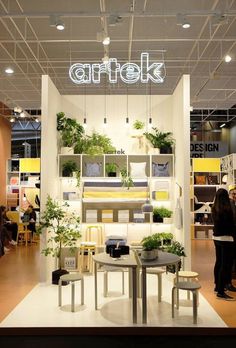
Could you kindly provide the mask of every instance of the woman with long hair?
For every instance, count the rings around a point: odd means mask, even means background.
[[[217,293],[217,298],[229,301],[235,300],[234,298],[225,293],[228,286],[231,291],[236,288],[234,288],[231,283],[232,271],[234,252],[234,242],[236,238],[235,226],[232,209],[230,201],[227,190],[221,188],[217,190],[214,202],[212,208],[212,217],[214,226],[213,229],[213,237],[215,248],[216,255],[216,259],[214,269],[215,290]]]

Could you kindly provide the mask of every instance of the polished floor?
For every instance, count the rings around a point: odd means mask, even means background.
[[[6,255],[0,259],[0,327],[22,327],[59,326],[69,327],[78,326],[133,326],[131,315],[131,304],[127,294],[127,278],[126,282],[126,294],[122,296],[120,292],[121,280],[118,273],[110,273],[109,284],[110,293],[108,298],[102,297],[102,272],[99,273],[99,311],[94,311],[94,285],[93,277],[85,274],[85,306],[79,306],[79,285],[76,285],[77,302],[76,313],[70,313],[70,286],[63,287],[63,305],[60,310],[57,303],[57,286],[53,285],[38,284],[39,268],[38,245],[32,245],[27,247],[21,246],[14,248]],[[226,302],[217,300],[213,292],[212,272],[214,261],[214,252],[211,241],[193,241],[192,255],[193,261],[193,269],[200,274],[199,280],[202,286],[200,297],[200,303],[198,311],[198,327],[236,327],[236,302]],[[170,305],[172,283],[170,274],[163,276],[163,296],[161,304],[157,302],[157,285],[155,276],[149,276],[148,281],[149,296],[148,303],[148,326],[161,326],[186,327],[197,326],[192,323],[192,311],[191,302],[187,301],[185,292],[181,292],[181,306],[174,319],[171,318],[171,303]],[[139,300],[138,311],[138,326],[142,326],[141,319],[141,304]]]

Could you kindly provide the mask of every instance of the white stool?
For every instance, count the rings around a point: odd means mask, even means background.
[[[67,282],[71,282],[71,311],[74,312],[75,312],[75,281],[81,281],[81,305],[84,305],[84,282],[83,275],[79,273],[75,273],[71,274],[65,274],[60,277],[59,281],[59,285],[58,290],[59,290],[58,297],[59,302],[58,305],[61,306],[62,304],[62,283],[63,281]]]
[[[155,267],[151,268],[147,268],[146,271],[147,274],[152,274],[157,276],[158,288],[158,302],[161,302],[162,296],[162,274],[165,273],[165,270],[161,269],[163,268],[158,267]]]
[[[108,295],[108,272],[122,272],[122,295],[124,295],[124,270],[116,267],[108,266],[103,266],[101,269],[101,271],[104,271],[104,297],[107,297]]]
[[[191,291],[193,295],[193,323],[196,324],[197,322],[197,307],[198,291],[201,287],[202,286],[198,283],[194,282],[188,282],[184,281],[186,282],[181,282],[175,283],[175,284],[172,289],[172,318],[174,318],[174,313],[175,297],[175,292],[178,290],[184,290]],[[179,299],[177,295],[176,308],[179,309]]]

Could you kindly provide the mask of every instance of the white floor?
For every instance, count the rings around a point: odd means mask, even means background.
[[[109,297],[103,298],[103,272],[98,272],[98,296],[99,310],[94,310],[94,277],[90,275],[85,275],[85,305],[80,307],[80,283],[76,281],[76,310],[73,314],[70,310],[71,285],[62,286],[62,308],[58,307],[58,286],[54,285],[38,284],[15,308],[0,324],[0,327],[98,327],[131,326],[152,326],[175,327],[227,327],[226,325],[210,305],[201,294],[199,298],[198,317],[198,324],[193,324],[192,307],[192,302],[187,300],[187,295],[186,291],[180,291],[180,309],[175,311],[175,319],[171,318],[171,293],[172,283],[168,275],[163,274],[163,294],[161,303],[157,303],[157,280],[155,275],[148,275],[148,320],[147,324],[142,324],[141,319],[141,299],[138,303],[138,324],[132,324],[131,307],[131,301],[128,297],[128,277],[126,273],[125,278],[125,295],[121,295],[121,272],[109,272]]]

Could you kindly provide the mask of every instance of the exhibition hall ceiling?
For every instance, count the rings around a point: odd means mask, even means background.
[[[19,106],[25,109],[41,109],[41,76],[48,73],[62,95],[63,94],[172,94],[182,75],[190,73],[191,93],[191,106],[195,109],[206,109],[204,118],[210,119],[210,115],[215,110],[227,110],[236,105],[236,1],[205,0],[95,0],[0,0],[0,100],[11,108]],[[106,74],[102,74],[101,83],[81,85],[73,83],[69,77],[69,67],[75,63],[101,63],[104,56],[117,59],[118,63],[132,62],[140,65],[141,52],[148,52],[150,56],[150,64],[156,61],[165,62],[166,77],[163,84],[145,83],[126,84],[118,77],[117,83],[110,84]],[[102,34],[110,37],[110,44],[105,47],[101,41]],[[59,20],[65,24],[65,30],[57,30],[55,23]],[[4,70],[10,66],[14,70],[13,74],[7,75]],[[186,30],[182,26],[184,19],[191,25]],[[227,64],[224,59],[228,53],[233,59]]]

